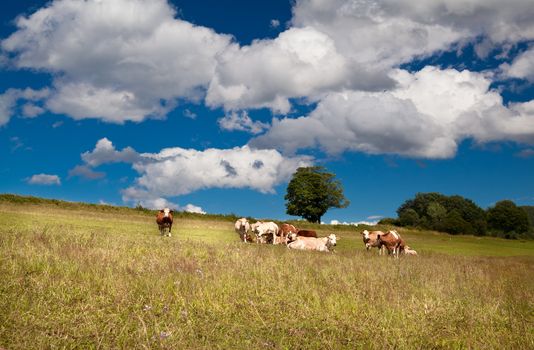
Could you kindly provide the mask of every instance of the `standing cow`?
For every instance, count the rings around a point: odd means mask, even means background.
[[[240,236],[240,240],[242,240],[245,244],[248,240],[248,232],[250,231],[251,227],[249,223],[246,218],[240,218],[242,219],[238,219],[235,223],[235,229],[236,233]]]
[[[256,234],[256,243],[268,243],[270,240],[274,245],[279,243],[277,238],[279,230],[279,227],[273,222],[259,222],[259,221],[251,225],[252,232]]]
[[[362,238],[365,245],[367,251],[371,251],[371,248],[375,247],[379,249],[379,255],[382,255],[384,250],[384,246],[381,245],[378,239],[378,235],[381,234],[385,234],[381,231],[374,231],[370,232],[367,230],[365,230],[361,232]]]
[[[391,230],[383,234],[382,232],[378,234],[378,241],[381,248],[384,247],[388,250],[388,254],[393,254],[393,256],[398,258],[400,253],[404,252],[405,244],[404,240],[403,240],[398,232],[394,230]]]
[[[171,236],[171,232],[173,221],[173,210],[172,210],[168,208],[164,208],[159,211],[156,217],[156,221],[160,232],[160,236],[165,234],[165,228],[168,228],[168,234],[169,238]]]
[[[287,244],[291,239],[290,238],[292,234],[297,234],[298,230],[294,225],[283,223],[280,227],[279,233],[280,235],[280,239],[283,244]]]

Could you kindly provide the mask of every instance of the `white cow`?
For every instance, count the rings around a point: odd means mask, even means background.
[[[335,234],[330,234],[329,236],[320,238],[308,237],[297,236],[295,241],[288,244],[288,249],[309,250],[313,250],[325,252],[331,252],[334,246],[336,246],[338,239]]]
[[[249,223],[246,218],[240,218],[242,219],[238,219],[235,223],[235,230],[238,235],[239,235],[241,240],[246,243],[247,241],[247,235],[251,228]]]
[[[259,222],[259,221],[251,225],[252,232],[256,234],[257,239],[257,243],[267,243],[269,236],[272,236],[272,244],[278,244],[277,236],[279,231],[278,225],[273,222]]]

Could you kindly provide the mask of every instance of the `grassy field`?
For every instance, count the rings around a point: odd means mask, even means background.
[[[534,241],[514,241],[403,230],[401,234],[420,256],[396,259],[365,253],[357,228],[320,226],[320,236],[334,231],[341,238],[335,254],[290,251],[284,247],[240,243],[228,218],[189,216],[177,218],[171,239],[160,237],[151,212],[100,207],[68,206],[0,202],[0,348],[11,349],[81,348],[174,349],[465,349],[534,349]]]

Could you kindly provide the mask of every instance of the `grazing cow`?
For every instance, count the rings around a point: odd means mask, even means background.
[[[337,245],[337,241],[338,239],[335,234],[330,234],[329,236],[320,238],[311,237],[307,237],[297,236],[296,240],[292,242],[287,245],[288,249],[307,250],[314,250],[324,252],[330,252],[334,249],[332,248]]]
[[[156,219],[156,221],[158,225],[160,233],[160,235],[164,235],[165,231],[165,228],[168,228],[168,234],[169,238],[171,236],[171,232],[173,221],[173,211],[168,208],[164,208],[158,212]]]
[[[279,227],[273,222],[257,222],[251,226],[252,231],[256,234],[257,242],[260,243],[267,243],[272,242],[272,244],[277,244],[279,243],[277,238],[279,230]]]
[[[241,240],[246,243],[247,241],[248,232],[250,231],[250,225],[246,218],[240,218],[242,219],[238,219],[235,223],[235,230],[238,235],[239,235],[240,239]]]
[[[385,233],[379,233],[377,238],[381,248],[383,246],[388,250],[388,254],[393,254],[394,257],[398,257],[400,252],[404,250],[405,244],[398,232],[394,230],[391,230]]]
[[[295,226],[290,224],[285,223],[280,226],[280,228],[279,232],[282,243],[287,244],[290,236],[292,233],[296,234],[298,231]]]
[[[318,238],[316,231],[312,230],[298,230],[297,235],[303,237],[311,237]]]
[[[367,251],[371,251],[371,248],[375,247],[379,249],[379,255],[382,255],[384,250],[378,240],[378,235],[381,234],[385,234],[381,231],[374,231],[370,232],[367,230],[365,230],[361,232],[363,240],[364,243]]]

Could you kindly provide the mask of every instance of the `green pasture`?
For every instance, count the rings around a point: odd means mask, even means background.
[[[365,252],[358,228],[317,226],[320,236],[334,231],[340,238],[335,254],[293,251],[281,246],[246,244],[239,242],[231,221],[223,217],[183,216],[175,220],[172,237],[160,237],[153,212],[94,207],[0,202],[0,348],[11,349],[111,349],[115,348],[134,349],[534,349],[534,241],[511,241],[485,237],[453,236],[432,232],[400,230],[408,244],[419,252],[419,256],[394,259]]]

